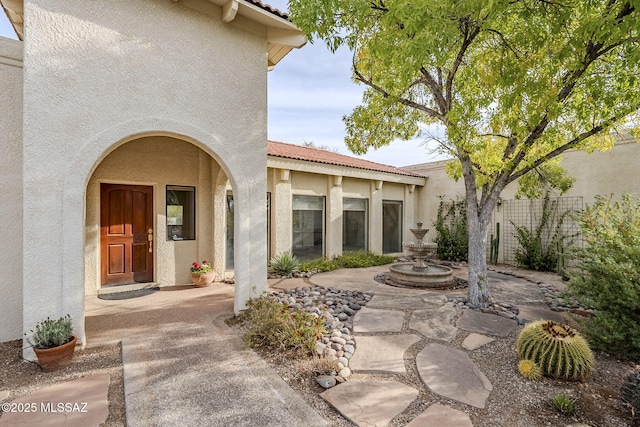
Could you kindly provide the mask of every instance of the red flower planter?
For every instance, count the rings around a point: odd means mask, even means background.
[[[211,271],[213,272],[207,273],[196,274],[192,273],[192,280],[194,284],[195,287],[204,287],[209,286],[215,279],[215,275],[216,277],[215,271]]]

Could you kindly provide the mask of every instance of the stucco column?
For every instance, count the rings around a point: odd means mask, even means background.
[[[198,254],[197,258],[199,261],[205,259],[210,260],[215,256],[214,235],[214,218],[223,214],[214,209],[210,201],[213,197],[214,188],[213,177],[215,176],[216,166],[211,157],[205,152],[199,149],[198,154],[198,186],[200,193],[196,192],[196,198],[201,201],[206,201],[209,203],[196,202],[196,207],[197,211],[196,216],[196,229],[198,234],[206,238],[197,239],[197,250]]]
[[[343,236],[342,223],[343,203],[342,176],[333,176],[329,175],[327,178],[327,194],[326,219],[326,255],[329,260],[342,253],[342,242]]]
[[[23,94],[22,75],[22,46],[20,41],[0,38],[0,91],[3,95],[2,110],[0,117],[0,181],[3,186],[2,208],[0,210],[0,222],[5,225],[2,234],[3,244],[0,248],[0,311],[0,342],[8,341],[22,338],[23,274],[23,211],[22,207],[23,193],[23,150],[22,127]]]
[[[260,170],[254,170],[251,179],[247,179],[234,186],[234,246],[235,290],[234,309],[236,313],[246,308],[247,299],[259,297],[266,290],[267,282],[266,224],[266,154]]]
[[[427,222],[423,219],[416,216],[416,209],[415,200],[412,193],[415,191],[415,186],[409,185],[404,185],[404,195],[403,224],[405,224],[404,231],[402,229],[403,241],[413,241],[414,239],[413,235],[409,229],[416,227],[417,221],[421,221],[424,223],[423,227],[428,228]]]
[[[214,171],[213,210],[213,246],[214,250],[213,263],[213,267],[220,278],[224,278],[226,269],[226,239],[227,235],[226,224],[226,194],[228,179],[222,170],[218,169],[217,175]]]
[[[382,238],[382,183],[379,181],[370,181],[370,195],[371,205],[370,212],[369,233],[370,239],[369,243],[371,252],[382,254],[383,243]]]
[[[274,256],[284,252],[292,252],[292,201],[290,171],[283,169],[273,169],[274,192],[272,195],[272,230],[274,234],[272,241],[273,248],[270,256]]]
[[[71,168],[66,159],[56,158],[50,153],[44,152],[32,141],[39,141],[41,136],[32,130],[25,128],[23,200],[24,208],[23,297],[23,329],[27,334],[35,327],[36,323],[49,317],[55,319],[68,314],[72,317],[74,333],[78,338],[78,343],[84,345],[86,341],[84,323],[84,237],[85,215],[85,183],[82,179],[72,183],[67,177]],[[24,350],[24,358],[36,359],[31,347]]]

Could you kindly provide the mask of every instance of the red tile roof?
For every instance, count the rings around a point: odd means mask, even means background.
[[[377,163],[345,155],[334,153],[330,151],[314,148],[273,141],[268,141],[267,154],[270,156],[308,161],[312,162],[342,166],[401,175],[424,178],[423,175],[418,174],[391,166]]]
[[[271,6],[258,0],[245,0],[246,2],[257,6],[275,15],[284,19],[288,20],[288,14],[279,10],[278,9]]]

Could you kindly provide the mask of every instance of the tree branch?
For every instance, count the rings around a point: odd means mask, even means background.
[[[509,43],[501,32],[494,29],[487,29],[486,31],[493,33],[498,35],[504,45],[512,52],[513,52],[517,59],[520,60],[521,58],[521,54]]]
[[[616,116],[611,117],[598,125],[589,130],[582,133],[574,138],[570,141],[546,154],[546,155],[539,158],[529,166],[511,174],[507,180],[507,183],[513,182],[530,171],[540,166],[550,160],[558,156],[569,149],[573,148],[581,142],[590,137],[599,133],[611,124],[616,122],[622,117]]]
[[[480,31],[480,26],[475,26],[470,30],[470,25],[468,17],[466,20],[461,20],[462,30],[464,38],[453,64],[447,75],[445,89],[447,100],[447,107],[446,111],[450,111],[454,97],[452,93],[453,83],[456,74],[462,63],[467,50]]]
[[[449,110],[447,108],[448,104],[442,90],[442,87],[429,72],[429,71],[422,67],[421,66],[420,71],[424,78],[425,84],[430,90],[435,99],[440,111],[443,115],[447,114]]]
[[[357,80],[363,83],[378,92],[384,97],[387,98],[391,97],[396,99],[399,103],[423,112],[434,118],[438,119],[445,125],[448,123],[446,117],[442,114],[435,110],[405,98],[393,96],[381,87],[375,84],[369,79],[365,78],[358,70],[354,61],[353,66],[353,70]]]
[[[593,63],[607,53],[619,46],[623,44],[625,40],[620,41],[607,45],[601,42],[590,41],[585,46],[584,57],[579,68],[567,71],[562,79],[562,86],[559,91],[556,100],[561,103],[565,101],[572,93],[579,80]],[[531,132],[525,141],[523,142],[521,150],[517,153],[510,168],[502,174],[505,178],[510,176],[524,158],[528,150],[540,137],[550,122],[548,114],[545,114]],[[620,12],[616,16],[618,23],[621,23],[625,17],[632,13],[635,9],[627,2]],[[616,1],[612,0],[607,6],[608,8],[614,5]]]

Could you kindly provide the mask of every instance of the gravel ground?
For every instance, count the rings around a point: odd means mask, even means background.
[[[9,391],[10,395],[7,400],[12,400],[19,397],[47,386],[96,374],[110,374],[110,382],[108,394],[109,404],[109,415],[103,426],[110,427],[125,426],[126,420],[123,381],[123,371],[120,345],[99,347],[82,350],[76,350],[72,364],[65,368],[54,372],[46,373],[41,370],[37,364],[22,359],[22,339],[8,342],[0,343],[0,391]]]
[[[497,340],[481,348],[467,353],[492,383],[493,389],[487,401],[486,409],[479,409],[450,400],[431,392],[420,380],[415,363],[415,355],[431,341],[426,339],[411,347],[405,356],[406,375],[391,375],[354,373],[348,380],[381,379],[393,379],[421,390],[418,397],[407,409],[391,421],[390,426],[403,426],[425,410],[433,403],[442,403],[469,414],[474,426],[532,427],[537,426],[561,426],[580,424],[596,427],[633,426],[630,408],[625,406],[620,396],[620,387],[628,373],[634,369],[630,362],[622,362],[604,353],[596,353],[596,371],[585,383],[554,380],[546,378],[538,382],[526,381],[517,371],[518,358],[515,352],[515,341],[520,327],[508,337]],[[351,422],[344,418],[319,396],[324,389],[315,382],[315,377],[322,372],[316,369],[318,363],[287,357],[284,353],[262,349],[258,351],[279,375],[333,426],[354,426]],[[548,398],[557,393],[566,393],[575,399],[576,412],[571,415],[560,414],[551,405]],[[461,331],[449,345],[458,348],[468,333]],[[234,326],[238,333],[242,333],[241,326]]]
[[[517,327],[507,338],[497,338],[494,342],[473,351],[465,351],[492,383],[493,389],[486,403],[486,409],[479,409],[444,398],[430,391],[420,379],[415,362],[416,355],[431,342],[438,342],[425,337],[409,349],[405,355],[406,375],[353,373],[348,380],[392,379],[409,385],[419,390],[418,398],[403,412],[391,421],[390,426],[404,426],[434,403],[442,403],[469,414],[474,426],[493,426],[516,427],[584,425],[595,427],[621,427],[634,425],[630,408],[621,400],[620,388],[625,378],[635,367],[632,363],[619,360],[604,353],[596,353],[596,369],[585,383],[563,381],[546,378],[536,383],[525,379],[517,372],[518,359],[515,349],[515,342],[522,327]],[[259,353],[276,372],[333,426],[354,426],[319,396],[324,389],[317,384],[315,379],[318,375],[328,373],[322,370],[327,365],[317,360],[301,360],[296,356],[288,356],[285,352],[258,348]],[[550,403],[550,397],[558,393],[566,393],[575,400],[575,413],[563,414],[555,410]],[[454,340],[447,344],[452,347],[462,349],[461,344],[470,332],[459,330]],[[236,322],[229,322],[238,334],[244,334],[243,325]],[[403,331],[421,335],[416,331],[407,329],[410,316],[408,312],[405,318]]]
[[[633,370],[633,364],[602,353],[596,353],[596,368],[594,374],[584,383],[559,381],[546,378],[539,382],[530,382],[521,377],[517,370],[517,356],[515,352],[515,342],[520,327],[509,336],[467,353],[494,386],[485,409],[478,409],[443,398],[429,391],[419,378],[415,364],[415,355],[432,341],[425,338],[411,347],[405,356],[406,375],[373,375],[354,373],[348,380],[377,378],[397,380],[420,390],[418,398],[402,413],[391,422],[390,426],[403,426],[433,403],[444,403],[469,414],[474,426],[502,426],[506,427],[561,426],[580,424],[596,427],[634,426],[631,411],[620,398],[620,388],[627,374]],[[104,426],[124,426],[126,422],[125,412],[121,350],[120,345],[77,350],[72,365],[58,372],[44,373],[36,364],[20,359],[22,340],[0,343],[0,391],[10,391],[8,401],[46,386],[92,374],[108,373],[111,377],[109,392],[109,417]],[[302,360],[297,357],[288,357],[286,352],[263,350],[258,351],[279,375],[333,426],[354,426],[318,396],[323,390],[314,379],[326,369],[326,362],[315,360]],[[560,414],[549,404],[549,397],[560,392],[567,393],[576,400],[576,412],[571,415]],[[448,345],[458,349],[469,332],[459,331],[455,339]],[[243,334],[242,324],[230,322],[234,331]],[[404,327],[408,329],[408,315]]]

